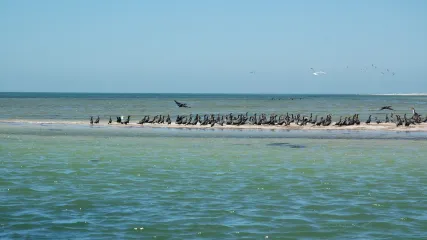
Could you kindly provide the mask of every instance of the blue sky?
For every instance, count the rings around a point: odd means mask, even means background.
[[[56,1],[2,0],[0,6],[0,91],[85,92],[182,92],[205,93],[390,93],[427,92],[427,1],[419,0],[399,1],[395,0],[323,1],[287,1],[283,0],[257,1],[245,0],[189,1],[108,1],[94,0]],[[311,75],[311,67],[328,73],[322,76]],[[372,68],[370,64],[375,64],[377,69]]]

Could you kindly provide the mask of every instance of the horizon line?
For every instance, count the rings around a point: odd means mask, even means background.
[[[74,94],[187,94],[191,95],[202,94],[227,94],[242,95],[246,94],[253,95],[262,95],[266,94],[285,95],[292,95],[290,94],[299,95],[381,95],[385,96],[390,95],[388,96],[395,95],[427,95],[427,93],[300,93],[302,92],[296,93],[276,93],[262,92],[258,93],[248,92],[236,93],[228,92],[230,93],[208,92],[83,92],[85,91],[78,92],[68,91],[70,92],[64,91],[7,91],[0,91],[0,93],[46,93],[51,94],[55,93]]]

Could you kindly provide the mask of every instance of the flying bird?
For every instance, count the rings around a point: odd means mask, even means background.
[[[383,108],[382,106],[380,110],[395,110],[391,108],[393,107],[389,106],[383,106]]]
[[[327,73],[322,71],[318,71],[316,72],[313,68],[309,68],[313,71],[313,75],[318,76],[318,75],[327,74]]]
[[[179,101],[174,100],[174,102],[175,102],[177,106],[181,108],[182,107],[186,108],[190,108],[187,104],[178,102]]]

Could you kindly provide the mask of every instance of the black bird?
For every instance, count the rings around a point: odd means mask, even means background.
[[[396,127],[398,127],[402,125],[403,123],[399,115],[397,115],[396,118],[397,118],[396,123]]]
[[[383,108],[382,106],[380,110],[395,110],[391,108],[393,107],[389,106],[383,106]]]
[[[417,116],[416,117],[420,116],[415,110],[412,106],[411,108],[413,113],[413,116]]]
[[[111,116],[110,116],[108,124],[111,124],[112,122]]]
[[[130,121],[130,116],[128,116],[125,122],[121,122],[121,124],[123,124],[127,125]]]
[[[190,108],[187,104],[178,102],[179,101],[174,100],[174,101],[177,105],[179,107]]]
[[[404,114],[404,125],[406,126],[410,126],[411,122],[406,118],[406,114]]]
[[[341,115],[339,121],[335,123],[336,126],[340,126],[342,121],[342,118]]]
[[[90,120],[90,124],[93,125],[93,117],[91,115]]]
[[[364,123],[369,124],[370,124],[371,120],[371,115],[369,115],[369,117],[367,121]]]
[[[359,114],[356,114],[355,119],[355,123],[356,125],[360,125]]]
[[[100,120],[99,116],[98,116],[94,123],[97,124],[98,124]]]

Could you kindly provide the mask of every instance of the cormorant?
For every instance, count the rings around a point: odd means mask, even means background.
[[[371,120],[371,115],[369,115],[369,117],[367,121],[364,123],[369,124],[370,124]]]
[[[391,108],[393,107],[389,106],[383,106],[383,108],[382,106],[380,110],[395,110]]]
[[[177,105],[179,107],[190,108],[187,104],[178,102],[179,101],[174,100],[174,101]]]
[[[412,106],[411,108],[414,116],[419,116],[419,115]]]
[[[130,116],[127,116],[127,120],[123,122],[122,120],[121,124],[123,124],[127,125],[130,121]]]

